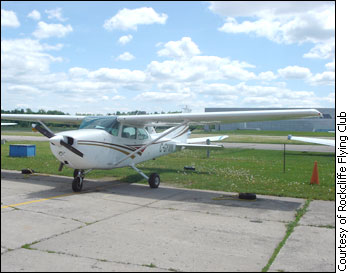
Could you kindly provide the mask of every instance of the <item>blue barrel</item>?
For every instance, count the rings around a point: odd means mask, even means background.
[[[10,147],[9,152],[9,156],[12,157],[34,157],[36,154],[36,145],[30,144],[11,144]]]

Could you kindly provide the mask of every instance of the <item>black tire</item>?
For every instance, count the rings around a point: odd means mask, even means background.
[[[148,183],[149,181],[149,186],[152,188],[158,188],[160,184],[160,178],[158,174],[156,173],[152,173],[149,178]]]
[[[72,183],[72,188],[74,192],[81,192],[83,187],[83,179],[81,177],[78,177],[74,178],[74,179]]]
[[[239,199],[251,200],[255,200],[256,198],[256,194],[252,193],[239,193]]]

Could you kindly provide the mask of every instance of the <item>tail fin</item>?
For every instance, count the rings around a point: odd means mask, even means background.
[[[172,132],[168,135],[167,134],[167,138],[170,138],[176,141],[177,142],[186,143],[188,138],[190,134],[189,127],[186,125],[179,127],[178,129]],[[166,130],[170,130],[172,128],[170,128]],[[164,133],[167,131],[163,132]]]

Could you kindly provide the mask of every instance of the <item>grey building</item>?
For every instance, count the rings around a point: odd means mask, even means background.
[[[265,130],[288,131],[314,131],[312,132],[321,131],[335,131],[335,108],[315,108],[323,114],[323,118],[315,117],[317,118],[308,118],[288,120],[274,121],[245,122],[243,123],[221,124],[215,125],[215,131],[232,130],[246,130],[250,129],[255,130]],[[205,108],[205,112],[212,112],[235,111],[242,111],[265,110],[277,110],[300,109],[306,109],[304,108]],[[209,130],[209,126],[205,126],[205,130]]]

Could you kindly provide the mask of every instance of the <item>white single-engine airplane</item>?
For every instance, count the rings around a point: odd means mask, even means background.
[[[94,169],[110,169],[130,166],[147,180],[151,188],[158,188],[161,179],[157,173],[153,173],[148,177],[134,165],[142,162],[175,152],[179,148],[220,148],[222,146],[198,144],[206,140],[215,141],[222,140],[225,136],[188,139],[189,133],[189,125],[198,124],[206,124],[259,121],[291,119],[316,116],[321,116],[320,112],[314,109],[307,109],[303,110],[274,110],[252,111],[193,113],[123,116],[93,116],[49,115],[9,114],[2,114],[0,119],[13,120],[32,121],[40,123],[32,126],[49,139],[52,154],[61,162],[59,170],[66,166],[74,169],[74,179],[72,183],[72,190],[76,192],[82,191],[84,175]],[[79,130],[66,131],[54,134],[43,122],[56,123],[80,124]],[[170,125],[174,126],[161,133],[156,133],[153,126],[161,126]]]

